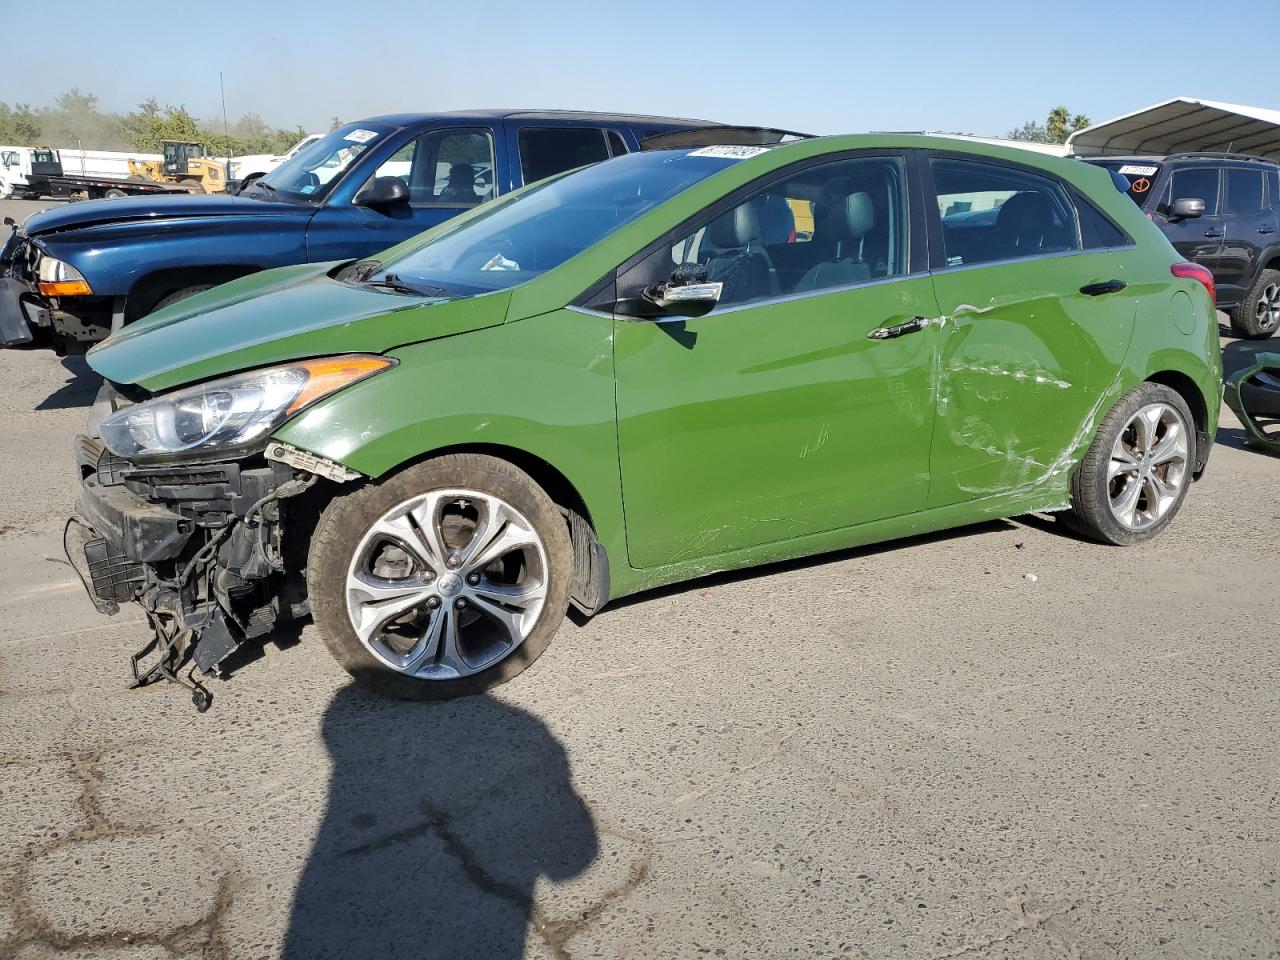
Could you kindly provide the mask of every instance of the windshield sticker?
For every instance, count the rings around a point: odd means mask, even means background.
[[[520,271],[520,265],[515,261],[507,258],[500,253],[498,253],[482,266],[480,269],[484,271]]]
[[[721,145],[701,148],[690,152],[689,156],[706,157],[714,157],[728,159],[746,159],[767,152],[767,147],[738,145]]]
[[[1157,173],[1159,167],[1152,165],[1135,165],[1127,164],[1120,167],[1118,172],[1123,175],[1151,176]]]
[[[313,184],[305,184],[299,188],[299,192],[306,194],[310,194],[314,192],[317,186]]]
[[[364,129],[356,129],[344,136],[343,140],[359,143],[367,143],[378,136],[377,132]]]

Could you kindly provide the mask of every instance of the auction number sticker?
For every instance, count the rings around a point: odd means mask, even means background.
[[[1123,175],[1152,176],[1156,174],[1158,170],[1158,166],[1144,165],[1133,165],[1127,164],[1121,166],[1118,172]]]
[[[767,152],[767,147],[739,145],[721,145],[717,146],[709,146],[692,151],[688,156],[715,157],[729,159],[746,159]]]
[[[376,131],[361,129],[356,129],[345,135],[344,140],[359,143],[366,143],[378,136]]]

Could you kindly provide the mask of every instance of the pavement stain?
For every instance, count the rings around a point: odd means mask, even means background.
[[[99,795],[104,779],[103,769],[106,756],[125,752],[144,753],[154,750],[156,745],[142,741],[105,743],[94,747],[60,748],[50,757],[35,759],[0,756],[0,767],[24,766],[56,759],[67,764],[69,777],[81,786],[75,805],[81,822],[45,842],[32,844],[1,864],[15,869],[11,877],[0,886],[0,895],[13,913],[12,933],[0,939],[0,956],[13,956],[23,948],[40,947],[61,951],[104,949],[126,946],[157,946],[176,956],[196,953],[204,960],[230,960],[232,953],[222,934],[223,921],[234,900],[236,883],[232,872],[220,869],[212,904],[196,921],[174,925],[161,934],[122,927],[91,934],[70,935],[58,928],[38,905],[48,898],[48,891],[39,889],[33,874],[41,860],[79,844],[106,839],[127,841],[152,836],[165,829],[162,825],[142,823],[126,825],[111,822],[104,813]],[[84,742],[74,729],[68,739],[75,742]]]

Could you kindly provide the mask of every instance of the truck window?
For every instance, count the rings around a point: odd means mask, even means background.
[[[523,182],[528,184],[567,170],[608,159],[609,155],[604,129],[598,128],[564,127],[560,128],[524,128],[519,132],[518,141]]]
[[[473,206],[495,196],[493,134],[488,128],[448,128],[430,131],[408,142],[378,168],[374,177],[394,176],[401,178],[409,189],[411,205]]]

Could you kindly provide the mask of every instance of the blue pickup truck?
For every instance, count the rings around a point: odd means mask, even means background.
[[[41,211],[11,229],[0,250],[0,346],[46,343],[59,354],[78,353],[142,315],[213,286],[262,269],[306,262],[337,261],[367,257],[500,194],[556,173],[650,146],[685,146],[690,136],[706,143],[772,143],[785,132],[649,116],[545,111],[484,111],[480,112],[380,116],[342,126],[235,195],[171,196],[90,201]]]

